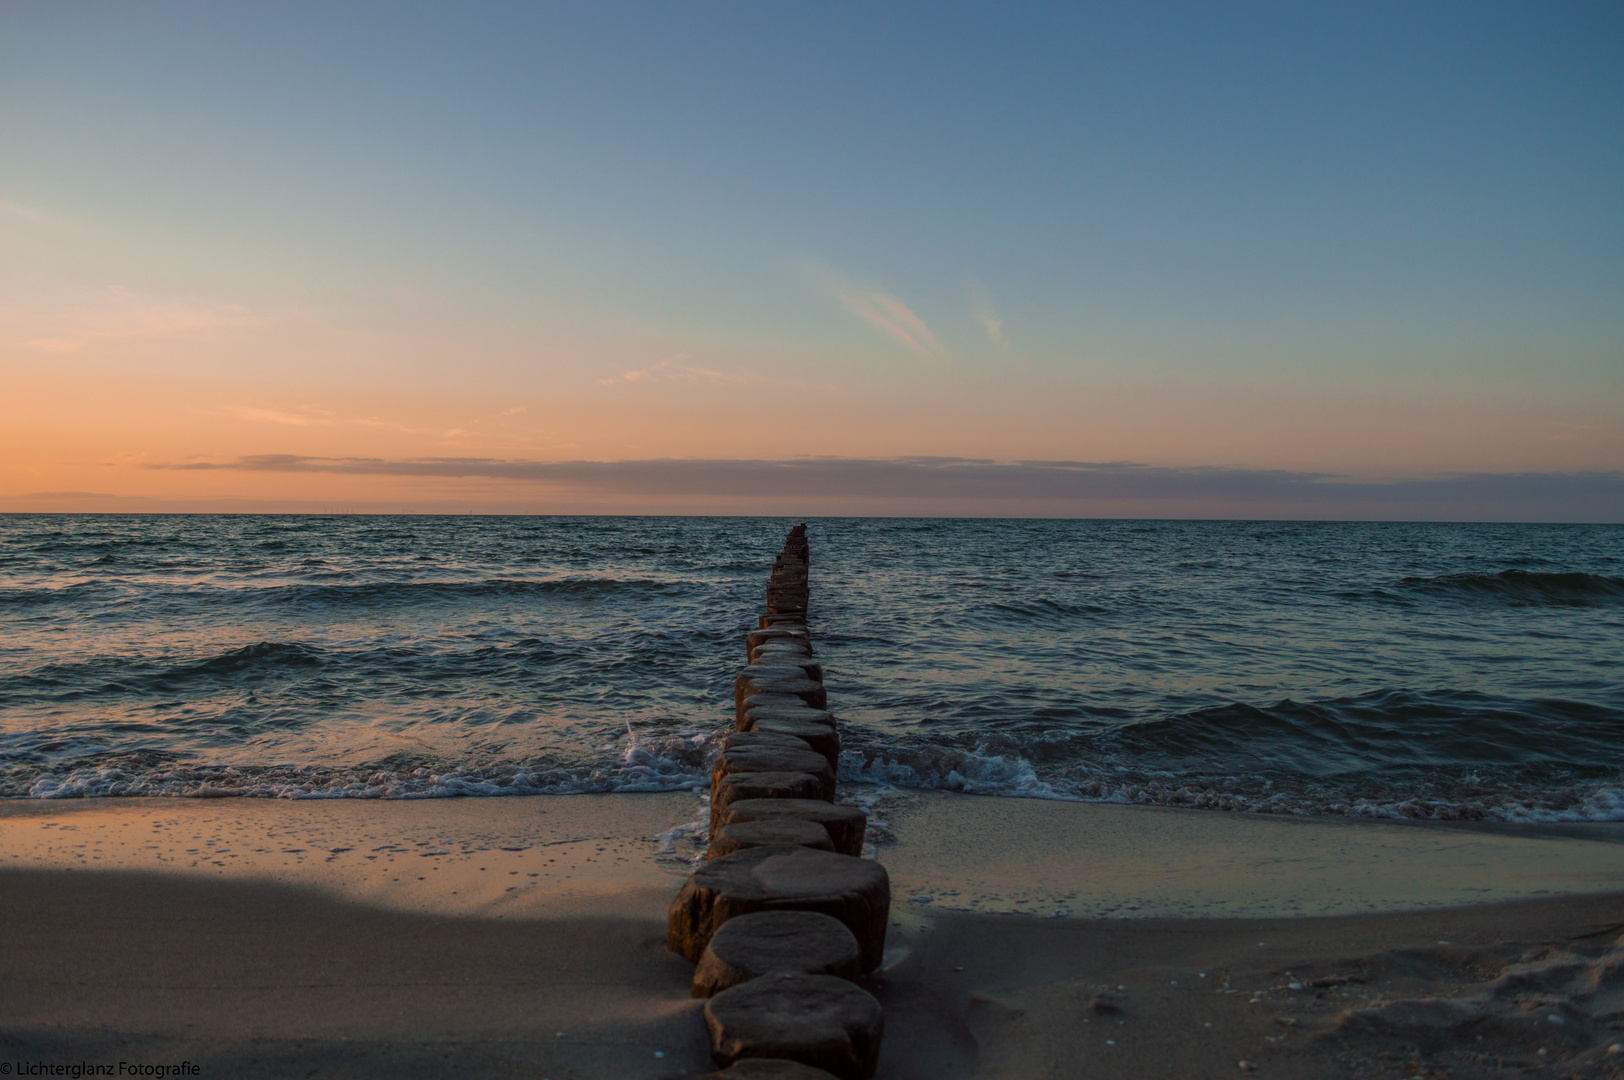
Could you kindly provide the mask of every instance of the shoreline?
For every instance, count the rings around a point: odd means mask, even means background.
[[[1513,835],[1455,825],[1276,819],[1222,813],[851,788],[857,802],[868,796],[896,896],[885,964],[866,984],[885,1004],[888,1024],[879,1077],[890,1080],[1077,1075],[1199,1077],[1236,1074],[1243,1059],[1268,1076],[1393,1076],[1456,1052],[1490,1055],[1481,1061],[1449,1058],[1450,1076],[1615,1076],[1605,1047],[1622,1036],[1568,983],[1537,986],[1540,1013],[1484,989],[1525,957],[1570,954],[1593,967],[1624,944],[1624,847],[1618,837]],[[710,1071],[698,1002],[688,997],[689,965],[664,950],[665,910],[683,874],[681,831],[663,864],[655,837],[700,818],[703,800],[687,793],[448,800],[96,800],[0,804],[0,915],[11,947],[0,952],[0,1055],[7,1060],[202,1061],[207,1075],[438,1075],[458,1069],[492,1075],[679,1078]],[[1484,1001],[1469,1035],[1392,1018],[1393,1003],[1448,999]],[[1329,873],[1388,909],[1336,914],[1289,913],[1286,901],[1320,889]],[[1101,903],[1133,887],[1163,900],[1128,917],[1093,917],[1077,882],[1091,882]],[[1236,894],[1222,917],[1207,917],[1179,891],[1181,875]],[[1051,918],[1042,903],[1071,891],[1069,917]],[[1475,873],[1476,903],[1458,904],[1460,876]],[[972,911],[957,911],[973,887],[989,898]]]
[[[1624,824],[1522,826],[1334,817],[1294,817],[1192,809],[891,791],[874,798],[870,822],[896,839],[876,849],[892,876],[900,905],[1090,917],[1254,917],[1338,915],[1417,910],[1557,895],[1624,891]]]
[[[849,785],[844,798],[870,814],[868,854],[888,867],[899,913],[915,907],[1087,917],[1258,917],[1374,913],[1624,890],[1624,823],[1526,824],[1283,816],[1106,803],[1088,803]],[[551,917],[592,906],[595,897],[670,886],[691,872],[708,803],[702,791],[407,800],[299,800],[139,797],[68,800],[0,800],[0,869],[156,872],[311,887],[344,898],[395,910],[496,918]]]

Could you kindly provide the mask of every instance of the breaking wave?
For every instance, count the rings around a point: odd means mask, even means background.
[[[1534,823],[1624,821],[1624,779],[1614,777],[1554,783],[1516,783],[1477,774],[1442,771],[1432,776],[1406,779],[1372,778],[1346,783],[1256,774],[1178,774],[1121,768],[1096,768],[1082,763],[1045,768],[1022,756],[987,745],[970,748],[869,744],[842,752],[841,781],[996,796],[1113,803],[1270,814],[1348,816],[1392,819]]]
[[[1267,812],[1509,820],[1618,820],[1624,770],[1624,531],[1616,527],[1307,523],[829,519],[817,525],[813,623],[834,709],[846,717],[846,780],[1024,796]],[[748,519],[0,515],[0,796],[174,795],[191,797],[410,798],[700,789],[732,700],[732,682],[782,522]]]
[[[399,755],[350,767],[291,763],[267,765],[197,765],[162,753],[110,754],[50,767],[8,770],[0,776],[0,795],[53,799],[113,796],[167,796],[197,798],[391,799],[648,792],[707,789],[721,732],[688,730],[632,739],[617,753],[592,764],[574,764],[540,755],[517,760],[447,761],[421,756]]]

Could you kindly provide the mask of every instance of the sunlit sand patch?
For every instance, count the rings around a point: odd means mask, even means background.
[[[311,887],[363,902],[403,911],[502,918],[551,917],[592,911],[605,898],[669,892],[674,872],[656,860],[657,835],[694,817],[694,795],[679,794],[551,796],[466,800],[360,801],[128,799],[0,803],[0,864],[13,869],[63,869],[142,871],[226,878],[255,878]]]

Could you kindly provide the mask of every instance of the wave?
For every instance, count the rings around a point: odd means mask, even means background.
[[[262,641],[191,664],[171,669],[168,675],[181,678],[201,676],[237,676],[252,668],[314,667],[322,662],[323,655],[321,650],[303,644]]]
[[[223,590],[229,599],[261,604],[306,606],[313,605],[353,606],[425,604],[498,598],[547,597],[598,599],[619,594],[634,599],[666,598],[686,592],[692,583],[651,578],[582,577],[542,580],[495,578],[476,581],[461,580],[335,584],[293,584],[241,590]]]
[[[1405,577],[1400,582],[1409,590],[1436,595],[1506,602],[1525,605],[1578,606],[1607,605],[1624,603],[1624,579],[1580,572],[1538,572],[1509,569],[1496,574],[1462,573],[1433,577]]]
[[[1163,772],[1081,766],[1058,770],[1046,769],[1026,757],[985,744],[971,749],[935,746],[871,744],[842,751],[840,780],[850,783],[869,783],[995,796],[1126,804],[1300,816],[1349,816],[1394,819],[1531,823],[1624,821],[1624,779],[1616,776],[1551,784],[1506,784],[1471,773],[1463,775],[1445,772],[1426,778],[1345,783],[1239,774],[1181,775]]]
[[[576,641],[509,634],[420,641],[320,644],[264,641],[212,655],[185,658],[112,655],[56,662],[13,674],[0,669],[0,711],[10,711],[9,728],[31,714],[52,731],[66,723],[93,736],[98,728],[138,714],[145,729],[213,747],[226,730],[247,733],[290,725],[330,731],[381,718],[397,729],[421,729],[435,744],[452,729],[474,730],[511,713],[540,730],[579,720],[592,721],[618,716],[679,715],[730,690],[733,664],[712,661],[714,637],[633,628],[611,640]]]
[[[966,735],[855,735],[842,762],[843,777],[859,780],[1010,796],[1124,802],[1275,813],[1507,820],[1624,820],[1624,713],[1596,705],[1562,700],[1509,700],[1466,691],[1387,689],[1353,697],[1302,703],[1287,700],[1265,707],[1233,703],[1129,723],[1096,720],[1060,726],[1030,723]]]
[[[50,587],[42,586],[0,588],[0,609],[39,607],[90,602],[105,602],[120,595],[121,591],[118,587],[98,582],[78,582],[70,585]]]
[[[544,597],[591,600],[617,596],[635,600],[671,599],[707,586],[695,580],[642,577],[615,578],[594,576],[536,580],[501,578],[470,580],[353,582],[356,572],[313,569],[306,573],[307,581],[269,585],[167,585],[159,583],[148,591],[144,604],[223,604],[306,607],[315,606],[357,607],[396,606],[481,600]],[[107,601],[127,591],[109,583],[83,582],[57,587],[0,588],[0,607],[33,607]],[[321,579],[353,579],[330,583]]]
[[[61,594],[67,590],[60,589],[35,588],[9,588],[0,590],[0,607],[27,607],[44,606],[59,602],[62,598]]]
[[[15,704],[45,692],[58,702],[93,697],[125,697],[132,693],[175,693],[183,684],[223,682],[235,687],[278,673],[320,668],[335,658],[320,649],[299,643],[263,641],[190,662],[177,664],[157,660],[107,655],[74,662],[46,664],[27,672],[0,678],[0,702]]]
[[[721,731],[684,731],[632,738],[614,757],[591,763],[568,763],[542,756],[510,761],[460,761],[402,755],[353,766],[320,766],[311,764],[217,765],[190,763],[163,753],[104,754],[53,767],[13,766],[0,776],[0,796],[48,799],[136,796],[208,798],[361,799],[408,799],[708,790],[711,764],[720,742]]]
[[[1352,697],[1302,703],[1287,699],[1266,707],[1232,703],[1086,733],[1089,754],[1105,758],[1128,759],[1182,771],[1205,765],[1277,774],[1327,777],[1424,770],[1442,767],[1519,767],[1525,769],[1587,769],[1602,761],[1624,767],[1624,714],[1597,705],[1560,700],[1508,700],[1470,691],[1383,689]]]
[[[1083,617],[1111,614],[1110,609],[1096,604],[1068,603],[1047,597],[1038,597],[1024,601],[994,602],[990,609],[1005,616],[1012,616],[1017,620],[1038,623],[1053,623],[1070,626]]]
[[[1267,755],[1242,753],[1227,761],[1186,768],[1097,746],[1093,756],[1079,758],[1066,740],[1002,736],[963,746],[947,741],[875,741],[849,726],[839,769],[841,781],[1000,796],[1276,814],[1500,822],[1624,822],[1624,770],[1615,768],[1582,776],[1577,770],[1418,764],[1428,755],[1416,753],[1405,767],[1350,770],[1335,774],[1293,772],[1284,756],[1260,766]],[[568,760],[548,752],[512,759],[454,760],[406,754],[350,766],[200,764],[163,751],[105,752],[49,763],[32,754],[0,770],[0,796],[43,798],[126,796],[397,799],[705,790],[724,728],[684,729],[629,734],[593,761]],[[1216,720],[1210,740],[1234,739],[1239,711],[1209,710],[1134,727],[1159,729],[1165,738],[1185,738],[1202,719]],[[1275,738],[1259,731],[1253,742]]]

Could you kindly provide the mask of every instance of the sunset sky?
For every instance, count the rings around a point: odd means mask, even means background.
[[[1624,521],[1624,7],[1617,4],[814,4],[0,3],[0,510],[307,510],[1435,518]]]

